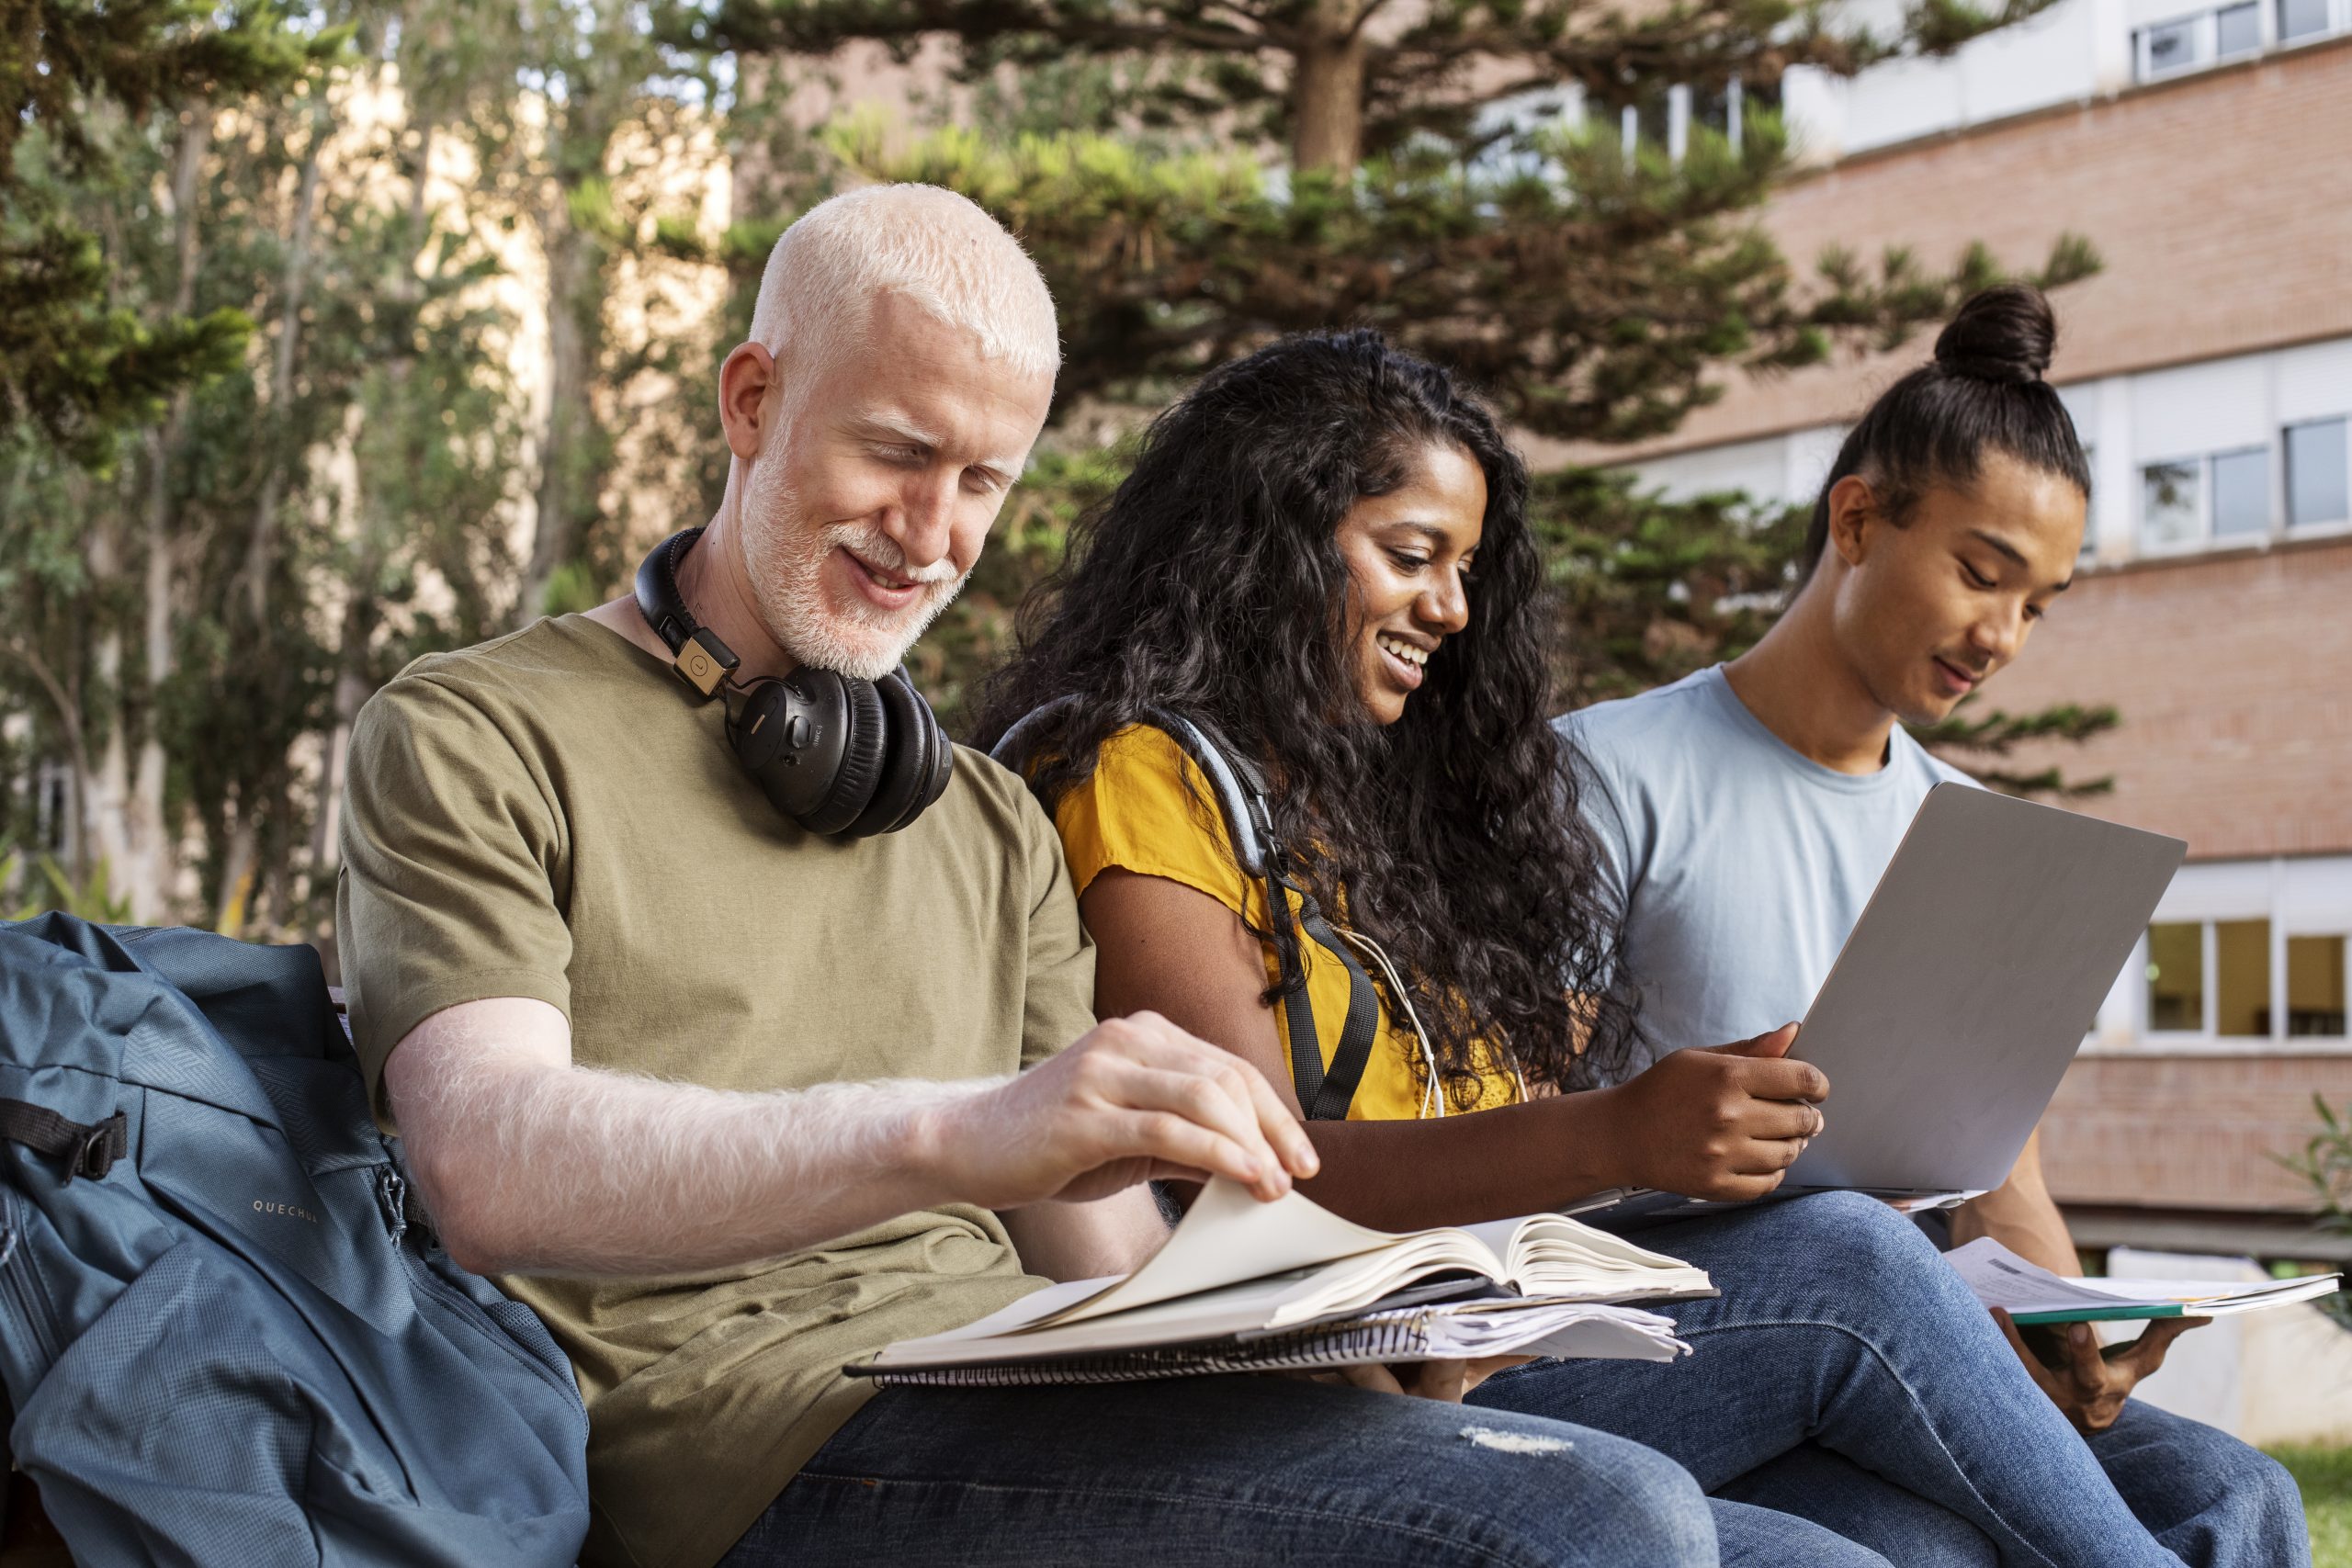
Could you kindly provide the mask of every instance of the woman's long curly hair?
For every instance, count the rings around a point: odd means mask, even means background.
[[[1464,1106],[1478,1098],[1477,1045],[1502,1049],[1530,1081],[1569,1089],[1609,1080],[1624,1063],[1634,1031],[1630,999],[1612,992],[1619,922],[1604,894],[1566,744],[1549,726],[1542,561],[1525,515],[1527,473],[1488,410],[1438,369],[1363,332],[1289,336],[1213,373],[1149,426],[1131,475],[1074,529],[1065,567],[1023,604],[1020,654],[984,686],[977,741],[989,746],[1021,717],[1064,695],[1078,698],[1038,738],[1032,784],[1049,809],[1091,770],[1102,741],[1159,707],[1204,720],[1269,774],[1274,827],[1298,880],[1326,910],[1384,945],[1402,971],[1450,1102]],[[1335,534],[1358,500],[1396,489],[1432,444],[1462,447],[1483,468],[1488,495],[1464,631],[1445,638],[1396,725],[1373,723],[1356,691],[1353,662],[1362,606]],[[1304,982],[1289,963],[1272,996]]]

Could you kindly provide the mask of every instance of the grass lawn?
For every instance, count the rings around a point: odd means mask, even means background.
[[[2352,1448],[2280,1448],[2270,1450],[2294,1474],[2302,1493],[2313,1546],[2314,1568],[2352,1568]]]

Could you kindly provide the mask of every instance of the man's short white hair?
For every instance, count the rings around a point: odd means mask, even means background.
[[[805,212],[781,234],[766,263],[752,324],[751,339],[781,356],[788,347],[820,363],[863,336],[876,297],[893,290],[943,321],[975,334],[985,357],[1006,361],[1017,373],[1054,373],[1060,362],[1054,301],[1038,269],[1012,234],[969,198],[941,187],[910,183],[868,186],[833,197]]]

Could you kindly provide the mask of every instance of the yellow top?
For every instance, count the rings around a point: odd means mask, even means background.
[[[1119,731],[1103,743],[1093,773],[1061,799],[1055,814],[1074,885],[1080,896],[1102,871],[1112,867],[1168,879],[1210,895],[1260,931],[1268,928],[1264,882],[1240,871],[1211,786],[1195,763],[1165,731],[1137,725]],[[1396,1026],[1376,966],[1366,961],[1381,1005],[1373,1052],[1348,1112],[1351,1120],[1416,1118],[1423,1110],[1426,1080],[1411,1030]],[[1316,942],[1302,938],[1299,948],[1326,1067],[1337,1054],[1350,998],[1347,969]],[[1446,1110],[1489,1109],[1519,1099],[1517,1079],[1499,1063],[1485,1063],[1484,1088],[1475,1107],[1448,1106]],[[1272,1011],[1288,1059],[1286,1011],[1277,1005]],[[1270,944],[1264,953],[1270,986],[1279,979],[1279,960]],[[1290,894],[1295,919],[1301,895]]]

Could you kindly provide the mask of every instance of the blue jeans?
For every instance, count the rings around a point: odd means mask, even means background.
[[[2007,1562],[2052,1568],[2181,1568],[2182,1560],[2143,1528],[2079,1437],[2033,1382],[1994,1323],[1916,1227],[1880,1203],[1855,1194],[1831,1192],[1674,1225],[1655,1234],[1660,1247],[1709,1269],[1724,1295],[1666,1308],[1699,1353],[1674,1364],[1551,1360],[1496,1375],[1472,1395],[1473,1404],[1589,1426],[1659,1450],[1681,1462],[1710,1492],[1724,1489],[1810,1442],[1957,1516],[1985,1537]],[[1898,1562],[1971,1560],[1969,1539],[1939,1525],[1937,1539],[1882,1551]],[[1921,1510],[1915,1524],[1940,1517]]]
[[[2143,1527],[2192,1568],[2310,1568],[2312,1555],[2301,1500],[2294,1480],[2278,1462],[2224,1432],[2134,1400],[2111,1427],[2090,1440],[2090,1450]],[[1995,1568],[2000,1559],[1990,1540],[1962,1520],[1810,1442],[1717,1490],[1716,1496],[1804,1517],[1899,1562],[1934,1562],[1938,1568]]]
[[[1345,1568],[1459,1564],[1495,1568],[1715,1568],[1719,1521],[1728,1541],[1720,1562],[1742,1568],[1887,1568],[1883,1560],[1804,1521],[1734,1503],[1711,1505],[1687,1472],[1659,1454],[1618,1438],[1543,1418],[1273,1377],[1216,1377],[1114,1385],[1001,1390],[888,1389],[878,1393],[831,1438],[724,1559],[722,1568],[888,1563],[905,1568],[1056,1568],[1145,1562],[1155,1568],[1216,1568],[1258,1562]]]

